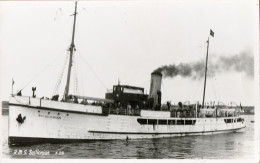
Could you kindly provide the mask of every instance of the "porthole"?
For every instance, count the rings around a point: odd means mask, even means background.
[[[68,112],[67,115],[68,116],[69,116]]]
[[[38,110],[38,113],[40,113],[40,110]]]
[[[60,113],[57,114],[60,115]]]
[[[50,114],[50,112],[47,113]]]

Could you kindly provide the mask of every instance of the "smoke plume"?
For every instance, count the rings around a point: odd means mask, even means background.
[[[244,52],[237,55],[230,56],[224,57],[223,56],[216,58],[211,57],[208,62],[208,73],[211,77],[215,75],[215,73],[230,72],[230,71],[237,72],[241,72],[245,73],[248,77],[253,77],[254,75],[254,59],[253,55],[250,55]],[[160,67],[153,71],[154,72],[158,72],[162,73],[164,78],[172,78],[176,76],[187,77],[195,78],[203,76],[205,71],[205,61],[202,60],[200,61],[188,63],[181,63],[177,65],[176,64],[164,65]]]

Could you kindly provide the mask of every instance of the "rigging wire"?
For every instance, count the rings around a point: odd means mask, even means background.
[[[213,69],[211,65],[209,68],[210,71],[208,72],[210,72],[209,75],[211,78],[214,78],[215,75],[215,82],[216,80],[216,75],[212,74],[214,73],[212,69]],[[215,97],[218,102],[218,97],[216,92],[215,87],[214,87],[212,82],[210,82],[211,87],[213,91]],[[212,80],[211,79],[211,81],[212,81]]]
[[[201,80],[204,78],[205,72],[205,66],[204,68],[205,64],[203,67],[203,73],[202,77],[200,74],[201,72],[200,71],[196,72],[195,80],[196,79],[197,79],[198,77],[199,81],[197,85],[198,86],[194,93],[193,92],[193,97],[191,98],[196,99],[196,97],[198,94],[199,88],[201,88],[201,86],[204,81],[205,80]],[[205,63],[206,62],[206,58],[202,57],[202,63]],[[201,98],[198,98],[198,101],[201,101],[199,99]],[[203,89],[202,90],[203,92]]]
[[[54,56],[56,57],[48,63],[41,71],[33,76],[28,82],[24,82],[20,88],[22,89],[18,89],[17,93],[27,87],[31,82],[35,80],[45,71],[46,71],[49,66],[53,64],[54,61],[58,58],[60,54],[56,55],[58,56]]]
[[[60,73],[57,81],[53,92],[52,95],[54,95],[58,94],[58,93],[63,76],[64,72],[64,71],[68,61],[69,54],[67,53],[64,63],[62,69]]]
[[[58,8],[54,17],[54,21],[55,21],[61,17],[63,13],[62,10],[62,8]]]
[[[73,87],[74,85],[73,90],[73,94],[76,94],[76,75],[75,68],[76,70],[75,63],[75,52],[73,56],[71,57],[73,57],[72,61],[73,59],[72,66],[72,70],[73,76],[72,75],[73,78],[73,82],[74,83]]]
[[[199,76],[199,72],[197,72],[196,74],[195,81],[198,77],[198,81],[196,85],[195,86],[195,90],[193,92],[191,99],[196,100],[198,100],[196,98],[198,91],[201,86],[202,82],[203,83],[201,79],[203,78]]]
[[[81,78],[79,80],[80,88],[79,86],[80,90],[80,94],[81,92],[83,96],[85,93],[84,89],[85,90],[84,84],[85,86],[84,77],[79,76],[77,76]],[[81,67],[80,59],[79,58],[77,64],[78,62],[78,70],[79,70],[83,69]]]
[[[78,72],[77,74],[78,70],[77,57],[76,56],[74,52],[73,59],[74,63],[73,61],[74,65],[73,67],[74,79],[74,94],[78,94],[77,95],[79,94],[78,85]]]
[[[92,72],[98,80],[103,87],[107,90],[108,90],[106,86],[102,81],[91,67],[90,65],[86,60],[80,53],[79,55],[86,64],[88,67]]]

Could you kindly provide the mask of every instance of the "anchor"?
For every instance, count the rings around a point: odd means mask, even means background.
[[[22,117],[22,115],[20,113],[16,119],[18,122],[22,124],[26,118],[26,116]]]

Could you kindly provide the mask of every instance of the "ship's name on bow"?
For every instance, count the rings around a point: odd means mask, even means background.
[[[60,116],[48,115],[39,114],[38,117],[47,118],[57,119],[61,119],[61,117]]]

